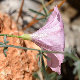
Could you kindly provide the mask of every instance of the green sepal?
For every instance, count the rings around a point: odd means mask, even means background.
[[[20,36],[22,37],[21,38],[25,40],[31,40],[31,35],[29,34],[24,34]]]

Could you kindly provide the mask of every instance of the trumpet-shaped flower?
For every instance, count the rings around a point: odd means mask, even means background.
[[[57,7],[58,6],[54,7],[54,10],[48,19],[47,24],[34,33],[32,34],[31,35],[31,40],[35,43],[40,47],[41,47],[45,50],[57,52],[63,52],[64,50],[64,30],[63,25],[64,27],[60,12],[59,11]],[[52,61],[47,60],[47,62],[48,66],[54,71],[59,73],[57,74],[61,74],[61,69],[60,71],[61,67],[61,63],[63,63],[64,55],[59,53],[47,53],[47,55],[51,60]]]

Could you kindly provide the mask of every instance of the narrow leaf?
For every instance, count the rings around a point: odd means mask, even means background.
[[[41,55],[39,58],[38,65],[39,63],[39,68],[41,68]]]
[[[48,12],[46,7],[43,1],[44,0],[41,0],[43,7],[43,9],[46,15],[48,15]]]
[[[64,56],[67,56],[75,61],[79,60],[77,57],[72,54],[67,53],[63,53],[66,55]]]
[[[9,43],[9,40],[5,41],[4,45],[5,44]]]
[[[40,80],[40,78],[37,72],[34,72],[32,75],[38,80]]]
[[[52,72],[54,73],[49,74],[47,78],[43,79],[46,80],[55,80],[55,79],[57,75],[57,73],[56,73]]]
[[[35,11],[36,10],[30,9],[29,10],[39,15],[44,16],[45,16],[43,13]]]
[[[23,49],[33,50],[40,51],[37,49],[35,49],[23,47],[19,46],[9,45],[0,45],[0,47],[11,47]]]
[[[44,62],[43,57],[41,54],[42,62],[42,72],[45,78],[46,77],[48,76],[48,73],[46,71]]]
[[[6,49],[5,47],[3,50],[5,57],[7,57],[6,51],[8,51],[7,47]]]
[[[4,44],[6,41],[7,35],[4,35]]]
[[[58,74],[54,72],[50,74],[49,75],[49,79],[51,79],[52,80],[53,78],[54,80],[57,75]]]
[[[45,17],[43,18],[35,19],[38,20],[42,20],[47,18]]]
[[[51,61],[51,59],[45,55],[43,54],[44,57],[50,61]]]

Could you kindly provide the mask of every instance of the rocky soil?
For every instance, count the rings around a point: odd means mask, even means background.
[[[25,50],[14,48],[9,47],[7,53],[6,51],[7,57],[4,56],[3,52],[3,48],[0,47],[0,80],[35,80],[32,75],[33,72],[38,70],[38,62],[37,53],[39,52],[30,50]],[[10,18],[8,15],[0,13],[0,34],[5,34],[3,33],[8,34],[17,35],[21,35],[24,33],[20,31],[21,32],[18,32],[16,23],[11,19]],[[8,46],[9,45],[21,46],[25,47],[37,49],[41,49],[39,47],[32,42],[28,41],[25,41],[21,39],[9,37],[6,39],[9,40]],[[0,37],[0,42],[3,42],[4,40],[4,38],[2,37]],[[2,21],[4,22],[1,22]]]

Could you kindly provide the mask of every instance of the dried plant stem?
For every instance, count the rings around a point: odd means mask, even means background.
[[[19,19],[19,18],[21,15],[22,10],[24,2],[24,0],[22,0],[22,2],[19,12],[17,20],[17,24]]]
[[[58,6],[59,9],[66,0],[63,0]]]
[[[36,23],[39,21],[37,20],[35,20],[37,16],[36,14],[35,16],[31,22],[24,28],[22,29],[24,30]],[[46,4],[44,5],[47,6],[55,0],[51,0]],[[43,9],[43,6],[39,11],[40,13]]]
[[[64,0],[57,6],[59,9],[66,0]],[[55,9],[51,9],[48,13],[49,13]]]

